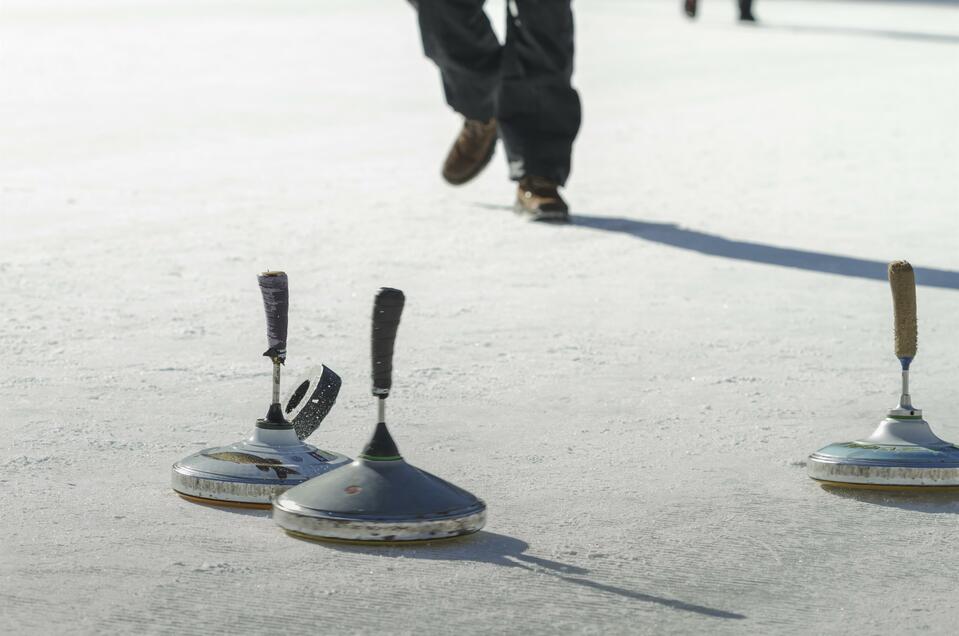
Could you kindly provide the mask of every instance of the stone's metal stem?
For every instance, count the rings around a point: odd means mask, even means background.
[[[381,397],[377,400],[378,408],[378,423],[385,423],[385,404],[386,402],[385,397]]]
[[[900,400],[900,407],[907,407],[911,406],[911,397],[909,394],[909,369],[902,369],[902,388]]]
[[[923,411],[912,404],[909,385],[909,368],[912,358],[899,358],[902,366],[901,379],[901,393],[898,405],[888,413],[888,417],[903,417],[909,419],[921,418]]]
[[[281,368],[281,364],[280,359],[277,357],[273,359],[273,376],[272,399],[271,404],[280,404],[280,390]]]

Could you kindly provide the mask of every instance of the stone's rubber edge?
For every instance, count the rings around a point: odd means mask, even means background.
[[[818,458],[813,454],[807,464],[807,475],[814,480],[826,484],[836,484],[834,487],[897,490],[919,489],[928,490],[959,489],[959,467],[947,465],[943,467],[921,463],[909,466],[905,457],[901,465],[892,465],[888,462],[880,463],[858,463],[852,460],[838,461],[834,458]]]
[[[480,530],[478,529],[468,533],[439,538],[398,541],[391,541],[377,540],[373,541],[355,540],[313,536],[299,532],[280,528],[289,536],[301,540],[322,544],[332,543],[333,544],[363,546],[379,546],[388,547],[422,545],[427,545],[435,543],[449,543],[459,541],[476,533]]]
[[[290,488],[300,484],[303,480],[281,482],[251,483],[239,481],[210,479],[182,473],[174,466],[172,473],[171,486],[173,490],[182,496],[191,497],[204,502],[214,502],[229,506],[238,507],[245,504],[268,508],[272,505],[272,500]]]
[[[435,541],[475,533],[486,524],[486,506],[465,514],[437,519],[413,520],[386,520],[315,516],[289,511],[274,502],[273,509],[273,521],[284,530],[316,540],[341,540],[365,543],[407,543],[413,541]]]
[[[200,497],[183,493],[174,489],[173,491],[182,498],[193,503],[218,507],[236,508],[253,509],[268,510],[272,507],[272,503],[262,503],[220,500]]]
[[[936,486],[914,485],[878,484],[828,481],[815,478],[811,478],[824,488],[831,489],[843,489],[866,490],[893,492],[916,492],[921,491],[925,492],[948,493],[959,493],[959,486]]]

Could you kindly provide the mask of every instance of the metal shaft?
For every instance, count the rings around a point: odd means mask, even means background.
[[[385,407],[386,399],[381,397],[377,400],[378,408],[378,423],[385,423]]]
[[[280,391],[281,369],[281,364],[280,359],[277,357],[273,359],[273,371],[272,404],[280,404]]]
[[[902,370],[902,387],[900,401],[900,405],[907,408],[911,407],[911,397],[909,393],[909,370],[907,368]]]

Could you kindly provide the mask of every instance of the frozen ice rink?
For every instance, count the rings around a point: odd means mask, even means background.
[[[443,102],[437,72],[422,55],[413,10],[402,0],[3,0],[0,31],[0,627],[7,634],[613,633],[617,634],[954,633],[959,616],[959,499],[831,494],[806,477],[805,457],[827,443],[866,436],[899,396],[886,261],[905,257],[917,267],[920,338],[911,394],[942,438],[959,441],[959,7],[957,3],[757,0],[758,27],[738,26],[733,0],[703,0],[697,22],[683,18],[678,0],[577,0],[577,75],[585,112],[567,193],[576,222],[567,228],[524,223],[508,211],[514,195],[501,149],[477,182],[453,189],[439,179],[439,166],[460,123]],[[404,289],[408,300],[397,342],[390,426],[407,460],[483,496],[490,508],[486,530],[463,541],[404,549],[318,545],[288,538],[262,512],[234,512],[188,504],[169,490],[170,464],[191,452],[237,440],[266,412],[270,373],[256,273],[269,268],[287,270],[291,288],[289,381],[329,364],[345,380],[339,402],[311,442],[352,456],[360,451],[376,419],[369,388],[369,319],[373,293],[382,284]],[[491,2],[490,12],[502,27],[503,3]]]

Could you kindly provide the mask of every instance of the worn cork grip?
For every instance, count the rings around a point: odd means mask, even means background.
[[[266,316],[268,344],[269,348],[263,355],[272,358],[277,358],[281,361],[285,361],[288,329],[289,292],[287,274],[280,271],[269,271],[258,275],[258,281],[263,298]]]
[[[375,297],[372,320],[372,392],[374,396],[384,397],[388,396],[392,383],[392,363],[395,339],[405,301],[405,296],[401,290],[389,288],[381,288]]]
[[[895,328],[895,351],[898,358],[913,358],[917,351],[917,318],[915,276],[912,266],[905,260],[889,263],[888,274],[893,297]]]

